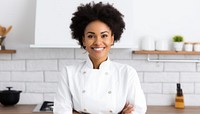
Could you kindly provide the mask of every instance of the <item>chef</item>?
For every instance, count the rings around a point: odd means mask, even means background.
[[[141,88],[140,82],[137,73],[135,69],[128,65],[115,62],[110,59],[108,55],[111,48],[114,43],[120,39],[122,33],[125,28],[125,24],[123,20],[123,16],[118,10],[108,3],[104,5],[102,2],[96,3],[92,2],[84,5],[83,4],[78,7],[76,12],[73,13],[72,22],[70,26],[72,33],[72,37],[78,41],[81,47],[87,51],[88,55],[87,59],[81,63],[65,66],[61,73],[57,92],[54,101],[54,114],[78,114],[82,113],[97,114],[145,114],[146,110],[146,102],[144,94]]]

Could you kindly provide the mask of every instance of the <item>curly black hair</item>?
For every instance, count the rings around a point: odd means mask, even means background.
[[[122,33],[125,28],[125,23],[123,19],[124,15],[122,14],[115,8],[111,4],[107,3],[108,4],[104,4],[101,2],[97,3],[91,2],[92,3],[82,4],[79,7],[78,5],[77,11],[73,13],[73,17],[71,19],[72,22],[70,26],[72,37],[72,38],[77,40],[79,41],[79,45],[83,48],[86,48],[83,46],[82,37],[83,39],[85,29],[88,24],[93,21],[98,20],[102,21],[104,23],[109,26],[112,32],[112,36],[114,33],[114,40],[115,42],[119,40],[120,40],[121,36]]]

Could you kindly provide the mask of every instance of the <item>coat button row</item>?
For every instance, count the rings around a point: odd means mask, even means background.
[[[85,93],[87,91],[83,90],[82,89],[82,93]],[[108,91],[108,94],[111,94],[112,92],[113,91]]]
[[[105,75],[109,75],[109,73],[107,72],[105,72]],[[86,71],[83,71],[83,74],[86,74]]]

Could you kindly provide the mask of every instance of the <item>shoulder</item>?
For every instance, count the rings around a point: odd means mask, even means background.
[[[114,62],[112,60],[111,65],[113,74],[116,74],[117,73],[118,78],[125,83],[129,84],[128,83],[128,82],[136,80],[138,80],[138,77],[139,79],[136,69],[131,66],[130,65],[116,62]]]
[[[73,76],[74,78],[77,74],[78,73],[80,72],[85,63],[85,61],[81,62],[72,64],[68,65],[70,64],[64,66],[61,71],[60,73],[62,74],[60,76],[61,78],[67,80],[65,79],[69,80],[73,79]]]
[[[82,68],[84,65],[86,61],[83,61],[81,62],[68,65],[65,65],[63,69],[65,71],[69,72],[73,72],[77,71],[77,70]]]
[[[111,66],[119,70],[127,72],[135,72],[136,73],[135,67],[134,69],[132,66],[131,66],[127,64],[119,63],[120,62],[111,61]]]

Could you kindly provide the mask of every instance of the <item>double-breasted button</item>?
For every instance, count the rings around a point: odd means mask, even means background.
[[[105,75],[109,75],[109,73],[107,72],[105,72]]]
[[[111,94],[112,92],[113,91],[108,91],[108,94]]]
[[[85,93],[87,91],[83,90],[82,89],[82,93]]]
[[[111,110],[108,111],[111,113],[113,113],[113,111]]]
[[[88,111],[86,110],[88,109],[83,109],[84,112]]]
[[[86,74],[86,71],[83,71],[83,74]]]

